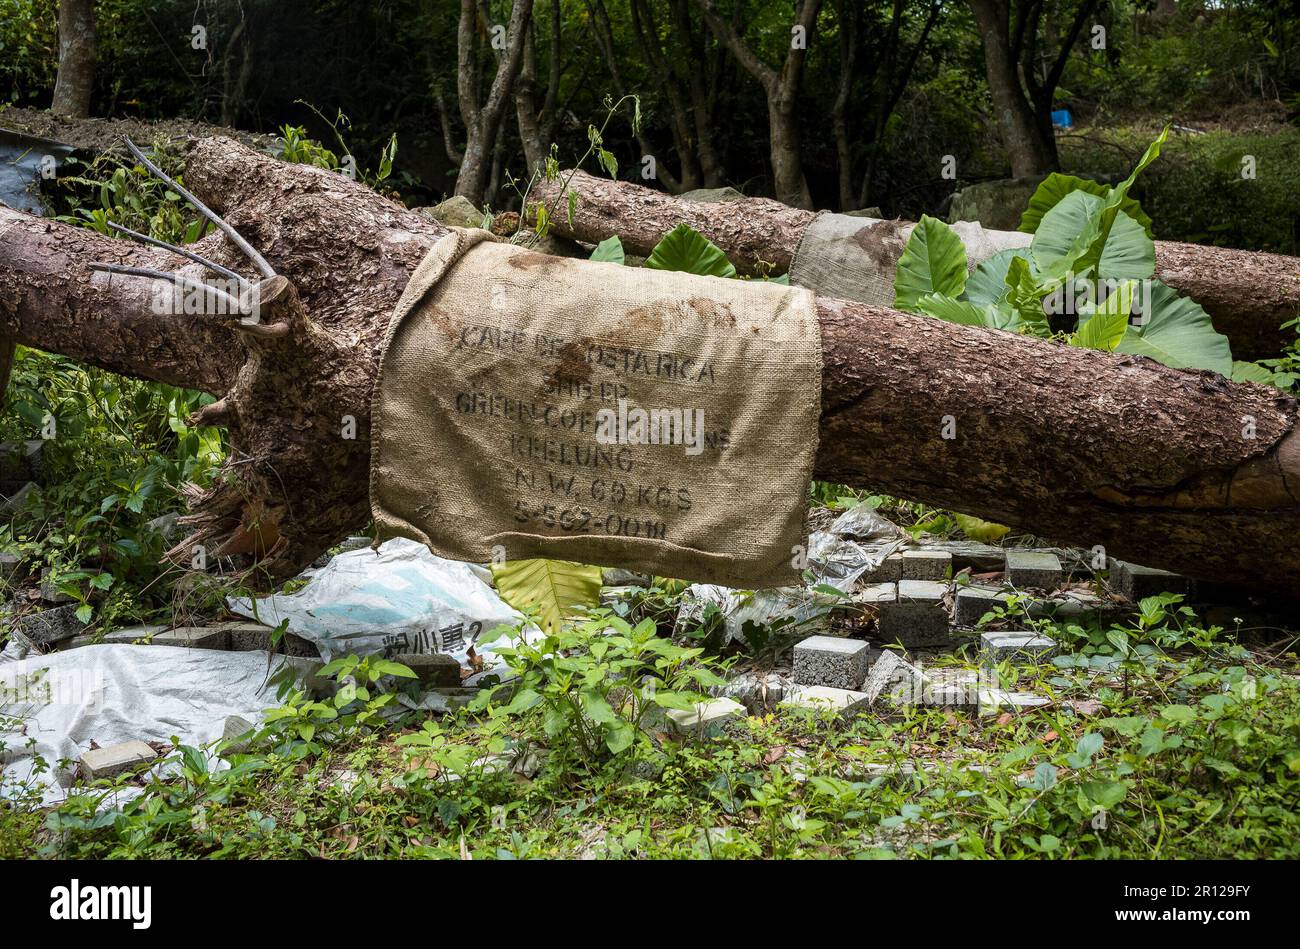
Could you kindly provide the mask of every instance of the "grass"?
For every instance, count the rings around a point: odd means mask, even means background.
[[[906,707],[844,720],[790,709],[731,721],[718,735],[681,741],[660,732],[618,754],[575,756],[564,731],[548,737],[537,714],[506,712],[507,693],[486,707],[424,726],[427,714],[385,724],[356,699],[340,709],[342,725],[301,736],[301,716],[265,737],[229,770],[208,776],[195,767],[170,780],[153,780],[128,804],[96,810],[108,786],[81,790],[56,810],[25,806],[0,810],[3,856],[275,858],[895,858],[1091,858],[1292,857],[1300,855],[1300,689],[1294,653],[1246,650],[1214,630],[1199,628],[1170,599],[1151,623],[1108,629],[1050,628],[1071,650],[1052,662],[998,669],[1006,685],[1051,695],[1053,705],[1020,713],[983,716],[945,709]],[[511,767],[525,756],[538,768]]]

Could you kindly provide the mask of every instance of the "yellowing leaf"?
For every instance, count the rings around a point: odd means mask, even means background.
[[[493,579],[502,598],[511,606],[521,611],[535,610],[543,630],[549,633],[558,632],[565,618],[577,612],[578,608],[598,605],[602,578],[600,567],[566,561],[543,559],[528,559],[492,565]]]

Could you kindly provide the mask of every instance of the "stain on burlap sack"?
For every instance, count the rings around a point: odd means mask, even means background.
[[[372,404],[371,507],[381,537],[404,536],[425,543],[438,555],[459,560],[559,558],[744,587],[762,587],[794,582],[799,577],[809,481],[816,452],[821,388],[821,340],[812,293],[771,283],[711,278],[548,256],[497,241],[478,231],[456,231],[436,244],[415,272],[394,312],[386,338]]]

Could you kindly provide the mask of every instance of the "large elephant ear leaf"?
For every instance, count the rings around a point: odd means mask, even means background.
[[[542,628],[549,633],[558,632],[564,620],[582,608],[598,606],[602,580],[601,567],[566,561],[543,559],[527,559],[492,564],[491,571],[498,591],[504,601],[521,612],[534,611]]]
[[[1104,199],[1085,191],[1072,191],[1046,212],[1039,225],[1029,249],[1039,273],[1051,272],[1054,266],[1061,272],[1070,271],[1086,249],[1079,239],[1103,208]],[[1121,210],[1117,215],[1105,240],[1098,267],[1101,276],[1117,280],[1144,279],[1153,275],[1155,265],[1154,246],[1140,223]],[[1068,267],[1058,263],[1068,260]]]
[[[1147,356],[1174,368],[1207,369],[1231,377],[1233,365],[1229,343],[1226,337],[1216,332],[1208,314],[1193,300],[1180,296],[1159,281],[1150,280],[1151,296],[1138,307],[1140,324],[1130,326],[1114,350],[1120,353]]]
[[[1112,352],[1127,333],[1135,291],[1138,285],[1136,281],[1124,281],[1098,306],[1089,313],[1082,315],[1078,330],[1069,338],[1069,345]]]
[[[722,250],[685,223],[680,223],[660,240],[643,266],[650,269],[691,273],[698,275],[731,278],[736,276],[736,270]]]
[[[621,265],[625,263],[625,252],[619,236],[614,235],[598,243],[590,257],[591,261],[616,263]]]
[[[1054,172],[1040,183],[1022,215],[1018,230],[1031,234],[1036,233],[1044,215],[1054,207],[1072,191],[1082,191],[1103,199],[1109,195],[1111,187],[1092,180]],[[1120,204],[1120,210],[1141,225],[1148,238],[1153,236],[1151,220],[1135,199],[1126,195]]]
[[[930,293],[923,296],[918,300],[916,307],[923,314],[957,324],[977,326],[985,326],[987,322],[983,308],[967,301],[954,299],[941,294]]]
[[[895,309],[915,311],[919,299],[924,295],[933,293],[955,299],[961,295],[965,287],[967,271],[967,258],[964,245],[955,231],[945,223],[924,214],[913,229],[897,267],[895,282]]]
[[[1000,252],[980,262],[968,279],[965,288],[966,299],[979,306],[995,305],[1006,297],[1008,289],[1006,278],[1013,258],[1024,255],[1021,249],[1011,248]]]

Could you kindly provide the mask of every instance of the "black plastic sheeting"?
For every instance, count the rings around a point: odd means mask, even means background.
[[[52,156],[59,165],[75,151],[69,145],[0,128],[0,202],[14,209],[45,216],[49,211],[40,198],[41,166],[47,156]]]

